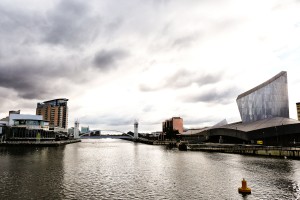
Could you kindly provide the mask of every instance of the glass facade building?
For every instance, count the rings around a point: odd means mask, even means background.
[[[269,80],[254,88],[244,93],[239,95],[236,100],[241,117],[243,123],[252,122],[259,120],[276,117],[282,117],[289,118],[289,108],[288,95],[287,76],[287,72],[283,71],[278,74]]]

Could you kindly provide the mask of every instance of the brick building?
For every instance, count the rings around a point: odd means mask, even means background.
[[[172,118],[167,120],[162,123],[162,129],[164,133],[172,132],[177,131],[180,133],[183,133],[183,119],[179,117],[172,117]]]
[[[68,99],[64,98],[59,98],[61,99],[57,99],[46,101],[42,103],[37,103],[36,113],[37,115],[41,115],[43,116],[43,120],[49,121],[49,126],[50,130],[64,130],[66,131],[68,127],[68,110],[67,103]]]

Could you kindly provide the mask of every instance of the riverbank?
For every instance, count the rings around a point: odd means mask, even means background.
[[[188,146],[189,150],[194,151],[218,152],[225,153],[241,154],[248,155],[269,156],[280,157],[284,157],[296,159],[300,159],[300,148],[298,147],[291,147],[271,146],[251,145],[247,145],[225,144],[219,144],[210,143],[206,144],[189,144]]]
[[[174,144],[176,147],[176,143],[178,143],[174,140],[149,140],[145,138],[141,138],[141,137],[137,139],[131,138],[119,138],[123,140],[131,141],[139,143],[147,144],[152,145],[167,145]]]
[[[81,142],[81,140],[77,139],[73,139],[71,140],[52,141],[7,141],[0,143],[0,147],[3,146],[42,146],[44,147],[59,146],[74,143]]]

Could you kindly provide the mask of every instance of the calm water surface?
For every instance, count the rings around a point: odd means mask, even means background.
[[[181,152],[177,150],[168,150],[161,146],[154,146],[134,143],[118,140],[101,139],[97,140],[83,140],[83,142],[56,148],[0,148],[0,199],[136,199],[259,199],[300,199],[300,161],[246,156],[230,154],[195,152]],[[248,186],[252,188],[252,194],[244,197],[237,192],[243,177],[248,181]]]

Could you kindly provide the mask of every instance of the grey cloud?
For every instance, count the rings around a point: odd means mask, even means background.
[[[33,11],[30,13],[24,11],[6,7],[0,5],[0,28],[1,26],[0,33],[0,52],[2,47],[6,49],[2,50],[3,55],[6,55],[11,52],[15,52],[15,47],[19,48],[30,43],[33,43],[39,40],[41,33],[39,29],[41,27],[44,25],[44,20],[37,12]],[[9,45],[4,45],[8,43],[9,41]]]
[[[7,88],[9,93],[17,93],[17,97],[28,99],[42,99],[53,98],[53,95],[63,94],[64,96],[70,93],[73,86],[78,83],[89,83],[89,78],[95,74],[95,70],[82,70],[82,66],[86,66],[87,58],[73,54],[72,51],[78,48],[74,48],[70,51],[64,49],[67,56],[57,54],[49,48],[49,44],[58,44],[70,47],[89,44],[97,36],[99,25],[99,16],[92,16],[89,4],[80,1],[62,0],[52,8],[44,13],[39,10],[29,10],[11,7],[7,7],[0,4],[0,70],[0,88]],[[121,56],[122,52],[116,51],[116,56],[106,60],[106,65],[111,61],[116,62]],[[118,21],[111,20],[109,31],[122,22]],[[108,57],[113,55],[113,53],[108,53]],[[41,46],[42,50],[38,50]]]
[[[125,51],[120,49],[116,49],[114,50],[102,50],[96,53],[94,58],[93,62],[97,69],[99,69],[103,71],[107,71],[115,67],[117,62],[128,56],[128,53]]]
[[[195,103],[196,102],[211,103],[224,104],[228,104],[234,102],[234,100],[238,95],[240,93],[240,89],[233,87],[234,88],[229,88],[225,90],[219,91],[218,91],[215,89],[208,90],[195,95],[193,94],[189,96],[183,97],[184,101],[189,102]]]
[[[189,35],[184,37],[180,37],[176,39],[175,39],[172,46],[177,47],[187,47],[189,46],[198,38],[197,35]]]
[[[175,73],[167,78],[157,85],[151,85],[151,86],[144,83],[140,84],[139,87],[140,91],[144,92],[148,92],[169,88],[175,89],[187,87],[193,84],[194,83],[198,85],[200,87],[207,85],[216,83],[222,80],[223,78],[222,73],[209,74],[205,73],[201,73],[184,70],[180,70]]]
[[[37,61],[33,59],[29,61],[21,59],[15,61],[15,62],[8,64],[0,63],[1,76],[0,77],[0,87],[14,90],[17,93],[19,97],[27,99],[39,99],[51,96],[51,94],[57,94],[65,92],[68,88],[68,82],[72,80],[73,77],[76,77],[76,72],[66,66],[61,66],[54,62],[52,63],[45,63],[41,61]]]
[[[45,33],[44,41],[48,43],[55,44],[59,44],[72,47],[91,42],[96,38],[99,31],[101,20],[99,16],[91,16],[91,9],[86,2],[81,1],[77,0],[61,0],[54,9],[49,12],[47,18],[47,23],[43,29]]]
[[[236,18],[230,17],[222,19],[217,19],[209,17],[203,17],[199,23],[204,25],[205,29],[201,26],[196,26],[191,30],[187,30],[183,33],[177,33],[181,31],[177,31],[178,27],[176,20],[172,20],[165,23],[165,24],[160,30],[159,34],[157,34],[155,40],[148,50],[151,52],[164,51],[168,51],[179,50],[189,48],[194,44],[199,45],[200,42],[205,41],[209,38],[214,37],[219,34],[221,34],[227,31],[231,31],[235,27],[242,23],[246,19]],[[184,25],[180,25],[180,29],[184,28]]]
[[[201,74],[184,70],[181,70],[177,72],[172,76],[168,78],[167,78],[165,86],[173,87],[174,88],[178,88],[190,86],[192,83],[196,83],[200,86],[216,83],[222,79],[222,75],[219,73],[211,74],[201,73]]]

